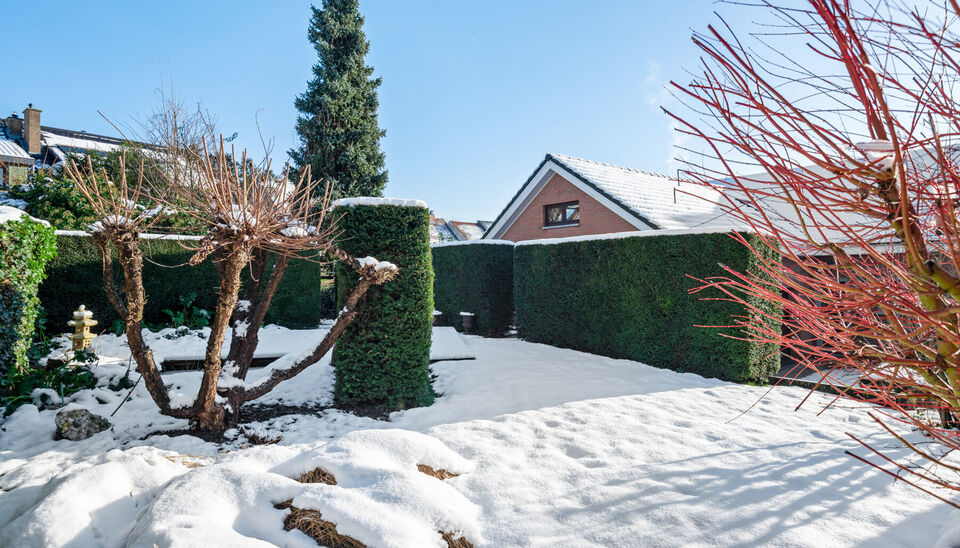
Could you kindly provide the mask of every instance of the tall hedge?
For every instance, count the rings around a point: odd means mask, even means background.
[[[376,413],[432,404],[434,396],[429,379],[429,364],[433,302],[433,274],[429,241],[429,212],[427,208],[396,205],[356,205],[334,207],[334,214],[344,235],[340,244],[345,251],[357,257],[371,256],[398,265],[398,277],[382,286],[370,288],[359,306],[359,314],[337,341],[332,357],[336,372],[335,398],[338,405],[360,408],[365,412]],[[336,279],[339,309],[359,278],[347,265],[337,264]],[[365,203],[377,204],[377,200],[365,199]],[[381,204],[392,204],[387,199]]]
[[[462,329],[460,312],[469,312],[475,314],[475,332],[484,336],[497,337],[504,336],[512,323],[513,313],[513,275],[514,247],[512,242],[478,240],[460,244],[435,244],[432,249],[435,278],[434,285],[434,307],[442,313],[440,323]]]
[[[47,265],[48,278],[40,287],[40,299],[47,313],[47,325],[52,334],[65,332],[73,311],[82,303],[92,311],[103,329],[109,328],[117,315],[108,301],[103,289],[100,253],[89,235],[57,234],[58,257]],[[215,305],[218,281],[215,267],[209,259],[197,267],[183,266],[193,253],[177,240],[144,239],[140,245],[145,257],[143,278],[147,296],[144,320],[148,323],[169,323],[169,317],[163,313],[164,309],[178,310],[180,297],[194,292],[197,296],[194,305],[212,312]],[[292,261],[273,300],[265,321],[293,328],[315,328],[321,319],[332,317],[334,313],[332,299],[324,296],[321,281],[323,273],[320,265],[310,261]]]
[[[38,288],[45,275],[45,264],[56,255],[56,244],[53,228],[24,214],[17,219],[0,222],[0,373],[6,375],[11,372],[26,369],[28,365],[27,352],[30,346],[39,305]]]
[[[686,275],[702,278],[722,274],[720,263],[741,271],[756,271],[757,259],[726,233],[630,237],[517,246],[515,252],[515,288],[517,321],[520,336],[524,339],[613,357],[633,359],[651,365],[735,381],[763,381],[779,368],[779,348],[723,337],[720,330],[694,325],[730,325],[732,316],[745,314],[742,306],[724,301],[703,301],[702,297],[719,297],[719,293],[690,295],[688,290],[700,284]],[[759,302],[752,303],[766,310],[773,310],[771,303]]]

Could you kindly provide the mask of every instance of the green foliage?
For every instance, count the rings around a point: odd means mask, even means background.
[[[427,208],[390,206],[335,207],[334,218],[339,218],[338,228],[347,236],[340,244],[344,250],[358,257],[370,256],[397,264],[398,277],[382,286],[370,288],[359,307],[359,314],[337,341],[333,356],[336,373],[335,395],[338,405],[355,406],[371,412],[382,412],[432,404],[434,397],[429,380],[429,364],[433,302],[433,274],[429,241],[429,214]],[[336,271],[339,309],[357,282],[358,276],[347,265],[337,264]]]
[[[82,230],[98,219],[87,199],[79,190],[64,169],[55,172],[51,170],[39,170],[33,173],[28,181],[23,184],[12,187],[8,193],[10,197],[24,201],[27,205],[25,211],[35,217],[47,221],[57,229],[66,230]],[[89,157],[94,169],[98,174],[103,170],[109,180],[119,180],[125,165],[128,181],[137,182],[142,154],[140,149],[132,145],[125,145],[120,149],[101,154],[94,154]],[[161,218],[156,226],[182,229],[190,224],[190,218],[186,214],[178,213]],[[73,155],[69,158],[81,169],[86,169],[88,159]],[[101,185],[105,185],[105,181],[98,175],[97,180]],[[140,204],[146,208],[152,208],[156,204]],[[145,168],[148,172],[153,168],[148,164]],[[157,181],[160,177],[151,177],[150,180]],[[125,164],[120,162],[125,158]]]
[[[57,229],[80,229],[97,220],[96,215],[85,197],[65,175],[55,175],[46,170],[37,170],[24,184],[13,187],[9,193],[9,197],[26,201],[25,211],[34,217],[48,221]]]
[[[31,344],[35,321],[39,313],[38,287],[45,276],[45,267],[48,261],[55,256],[57,251],[53,228],[25,216],[20,219],[0,223],[0,377],[26,371],[28,364],[28,350]]]
[[[476,332],[484,336],[499,337],[504,335],[512,322],[513,310],[513,260],[514,246],[500,243],[484,244],[482,240],[468,245],[452,245],[436,246],[432,249],[435,278],[434,291],[435,308],[443,313],[439,323],[462,329],[460,311],[470,312],[476,315]]]
[[[281,284],[277,289],[265,318],[265,324],[273,323],[290,327],[311,328],[316,327],[320,319],[336,317],[336,303],[332,288],[333,273],[329,264],[321,265],[308,260],[292,260],[288,265]]]
[[[24,371],[15,371],[0,380],[0,404],[4,409],[4,415],[8,415],[24,404],[30,403],[34,401],[32,394],[35,389],[46,389],[54,391],[61,400],[67,396],[83,389],[96,387],[97,380],[90,368],[91,355],[78,353],[78,359],[69,365],[60,363],[32,367]],[[45,396],[42,396],[41,403],[45,402]]]
[[[164,310],[183,313],[184,326],[197,325],[196,309],[211,310],[215,309],[218,280],[214,265],[209,260],[196,267],[183,266],[194,253],[178,241],[150,239],[142,241],[141,248],[145,257],[143,279],[147,296],[144,320],[147,325],[168,325],[172,319]],[[66,322],[72,318],[72,313],[81,303],[92,311],[101,328],[108,329],[117,324],[118,317],[106,297],[103,287],[100,253],[89,236],[71,235],[57,235],[58,257],[49,264],[47,280],[41,285],[39,293],[48,315],[48,334],[67,331]],[[334,316],[333,306],[323,309],[317,305],[322,299],[322,277],[324,273],[320,265],[306,261],[294,261],[282,281],[267,317],[267,321],[292,328],[314,328],[322,319]],[[185,310],[182,298],[194,295]],[[299,305],[287,306],[294,301],[294,295]],[[119,280],[119,268],[115,266]]]
[[[779,366],[779,349],[772,345],[762,345],[721,336],[720,330],[695,325],[730,325],[747,312],[740,305],[722,300],[701,300],[705,297],[724,297],[718,292],[688,293],[701,284],[687,275],[704,278],[723,274],[718,262],[740,271],[757,271],[757,259],[727,234],[694,234],[690,235],[653,236],[517,246],[515,252],[515,288],[517,321],[520,335],[523,339],[619,358],[634,359],[654,366],[736,381],[766,380]],[[751,304],[773,312],[770,303],[756,300]],[[744,335],[734,330],[726,331],[733,336]]]
[[[313,78],[308,82],[306,91],[294,101],[299,114],[296,125],[301,144],[289,153],[298,169],[310,165],[313,178],[332,184],[335,198],[358,196],[380,196],[387,181],[384,156],[380,148],[380,139],[386,134],[378,127],[377,114],[378,102],[377,91],[382,79],[372,77],[374,69],[364,63],[370,46],[362,29],[364,20],[360,14],[358,0],[324,0],[322,8],[313,7],[307,36],[319,55],[319,61],[313,68]]]
[[[210,313],[205,309],[195,306],[194,303],[197,297],[197,292],[193,291],[179,297],[179,302],[180,308],[175,311],[168,309],[164,309],[163,313],[169,316],[171,326],[175,328],[185,327],[189,329],[200,329],[209,325],[210,321]]]

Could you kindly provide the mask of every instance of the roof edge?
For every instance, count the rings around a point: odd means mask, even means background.
[[[659,230],[663,228],[660,225],[645,216],[638,213],[631,207],[618,198],[610,194],[591,181],[585,176],[549,152],[546,157],[559,165],[576,177],[582,182],[612,202],[616,204],[652,229]],[[617,168],[622,166],[613,166]]]

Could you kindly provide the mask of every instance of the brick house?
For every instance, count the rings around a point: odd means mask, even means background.
[[[716,204],[720,196],[716,191],[654,173],[558,154],[547,154],[535,171],[526,181],[485,233],[484,238],[516,241],[650,230],[718,227],[728,225]]]

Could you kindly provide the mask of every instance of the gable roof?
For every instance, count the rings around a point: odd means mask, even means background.
[[[134,141],[128,141],[120,138],[90,133],[47,126],[41,126],[41,137],[44,145],[69,150],[77,150],[107,152],[119,149],[125,142],[135,143]],[[144,143],[136,143],[137,144],[144,145]]]
[[[723,225],[722,213],[716,204],[720,197],[719,191],[691,183],[679,183],[674,179],[654,173],[550,152],[510,201],[485,234],[485,238],[496,238],[501,236],[512,222],[510,218],[516,213],[517,206],[531,195],[550,172],[557,173],[582,190],[598,198],[600,202],[641,230],[691,228]]]
[[[0,162],[8,163],[16,165],[33,165],[34,159],[14,141],[6,138],[4,133],[0,130]]]
[[[463,237],[458,239],[469,240],[479,239],[483,237],[485,230],[479,223],[475,223],[460,221],[449,221],[448,225],[452,225],[454,229],[460,233]]]

